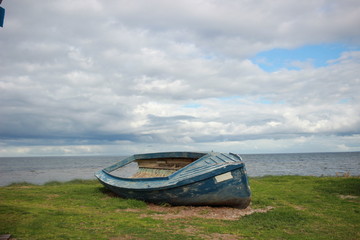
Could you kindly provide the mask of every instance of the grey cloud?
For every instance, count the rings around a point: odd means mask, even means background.
[[[360,35],[358,28],[360,4],[356,1],[315,1],[307,2],[291,1],[285,2],[263,1],[227,1],[219,3],[212,1],[183,1],[179,2],[157,1],[75,1],[39,2],[14,0],[4,2],[7,12],[5,28],[0,30],[0,58],[5,60],[0,64],[0,137],[9,146],[17,141],[19,145],[89,145],[124,144],[128,149],[131,144],[138,146],[149,144],[172,144],[173,148],[180,146],[188,148],[202,143],[219,144],[224,141],[251,146],[247,141],[270,139],[297,139],[328,136],[359,134],[359,51],[351,51],[329,62],[329,66],[318,68],[306,68],[296,71],[283,70],[273,73],[265,72],[248,59],[258,52],[276,47],[286,48],[322,42],[337,42],[359,44]]]

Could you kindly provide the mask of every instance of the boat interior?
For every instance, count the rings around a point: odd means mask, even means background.
[[[160,177],[164,177],[168,176],[182,168],[190,164],[198,159],[199,158],[155,158],[153,159],[140,159],[136,160],[136,162],[138,166],[138,170],[133,176],[132,174],[132,178],[143,178]]]

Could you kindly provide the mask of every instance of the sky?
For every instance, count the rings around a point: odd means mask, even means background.
[[[4,0],[1,5],[6,11],[4,27],[0,29],[0,156],[85,155],[126,155],[138,153],[165,151],[213,151],[243,153],[282,153],[360,151],[360,0],[315,0],[309,1],[287,0],[222,0],[186,0],[180,1],[150,0],[66,0],[60,1]]]

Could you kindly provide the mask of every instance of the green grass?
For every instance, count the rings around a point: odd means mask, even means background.
[[[27,239],[158,239],[298,239],[360,239],[360,178],[352,177],[312,177],[290,176],[271,176],[259,178],[251,178],[250,182],[253,194],[252,208],[262,208],[273,205],[274,209],[265,213],[256,213],[240,218],[236,221],[199,218],[157,219],[146,203],[135,200],[126,200],[115,196],[106,190],[96,181],[87,181],[77,180],[65,183],[53,182],[41,186],[24,183],[15,184],[0,188],[0,234],[11,233],[16,240]]]

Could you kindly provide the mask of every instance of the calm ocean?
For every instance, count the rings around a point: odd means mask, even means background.
[[[4,186],[14,182],[28,182],[38,184],[42,184],[49,181],[67,181],[75,179],[94,179],[94,172],[102,169],[125,157],[103,156],[77,156],[75,157],[0,157],[0,186]],[[314,176],[335,176],[338,174],[349,174],[352,176],[360,176],[360,152],[345,152],[341,153],[305,153],[283,154],[240,154],[246,165],[249,177],[269,175],[291,175]]]

